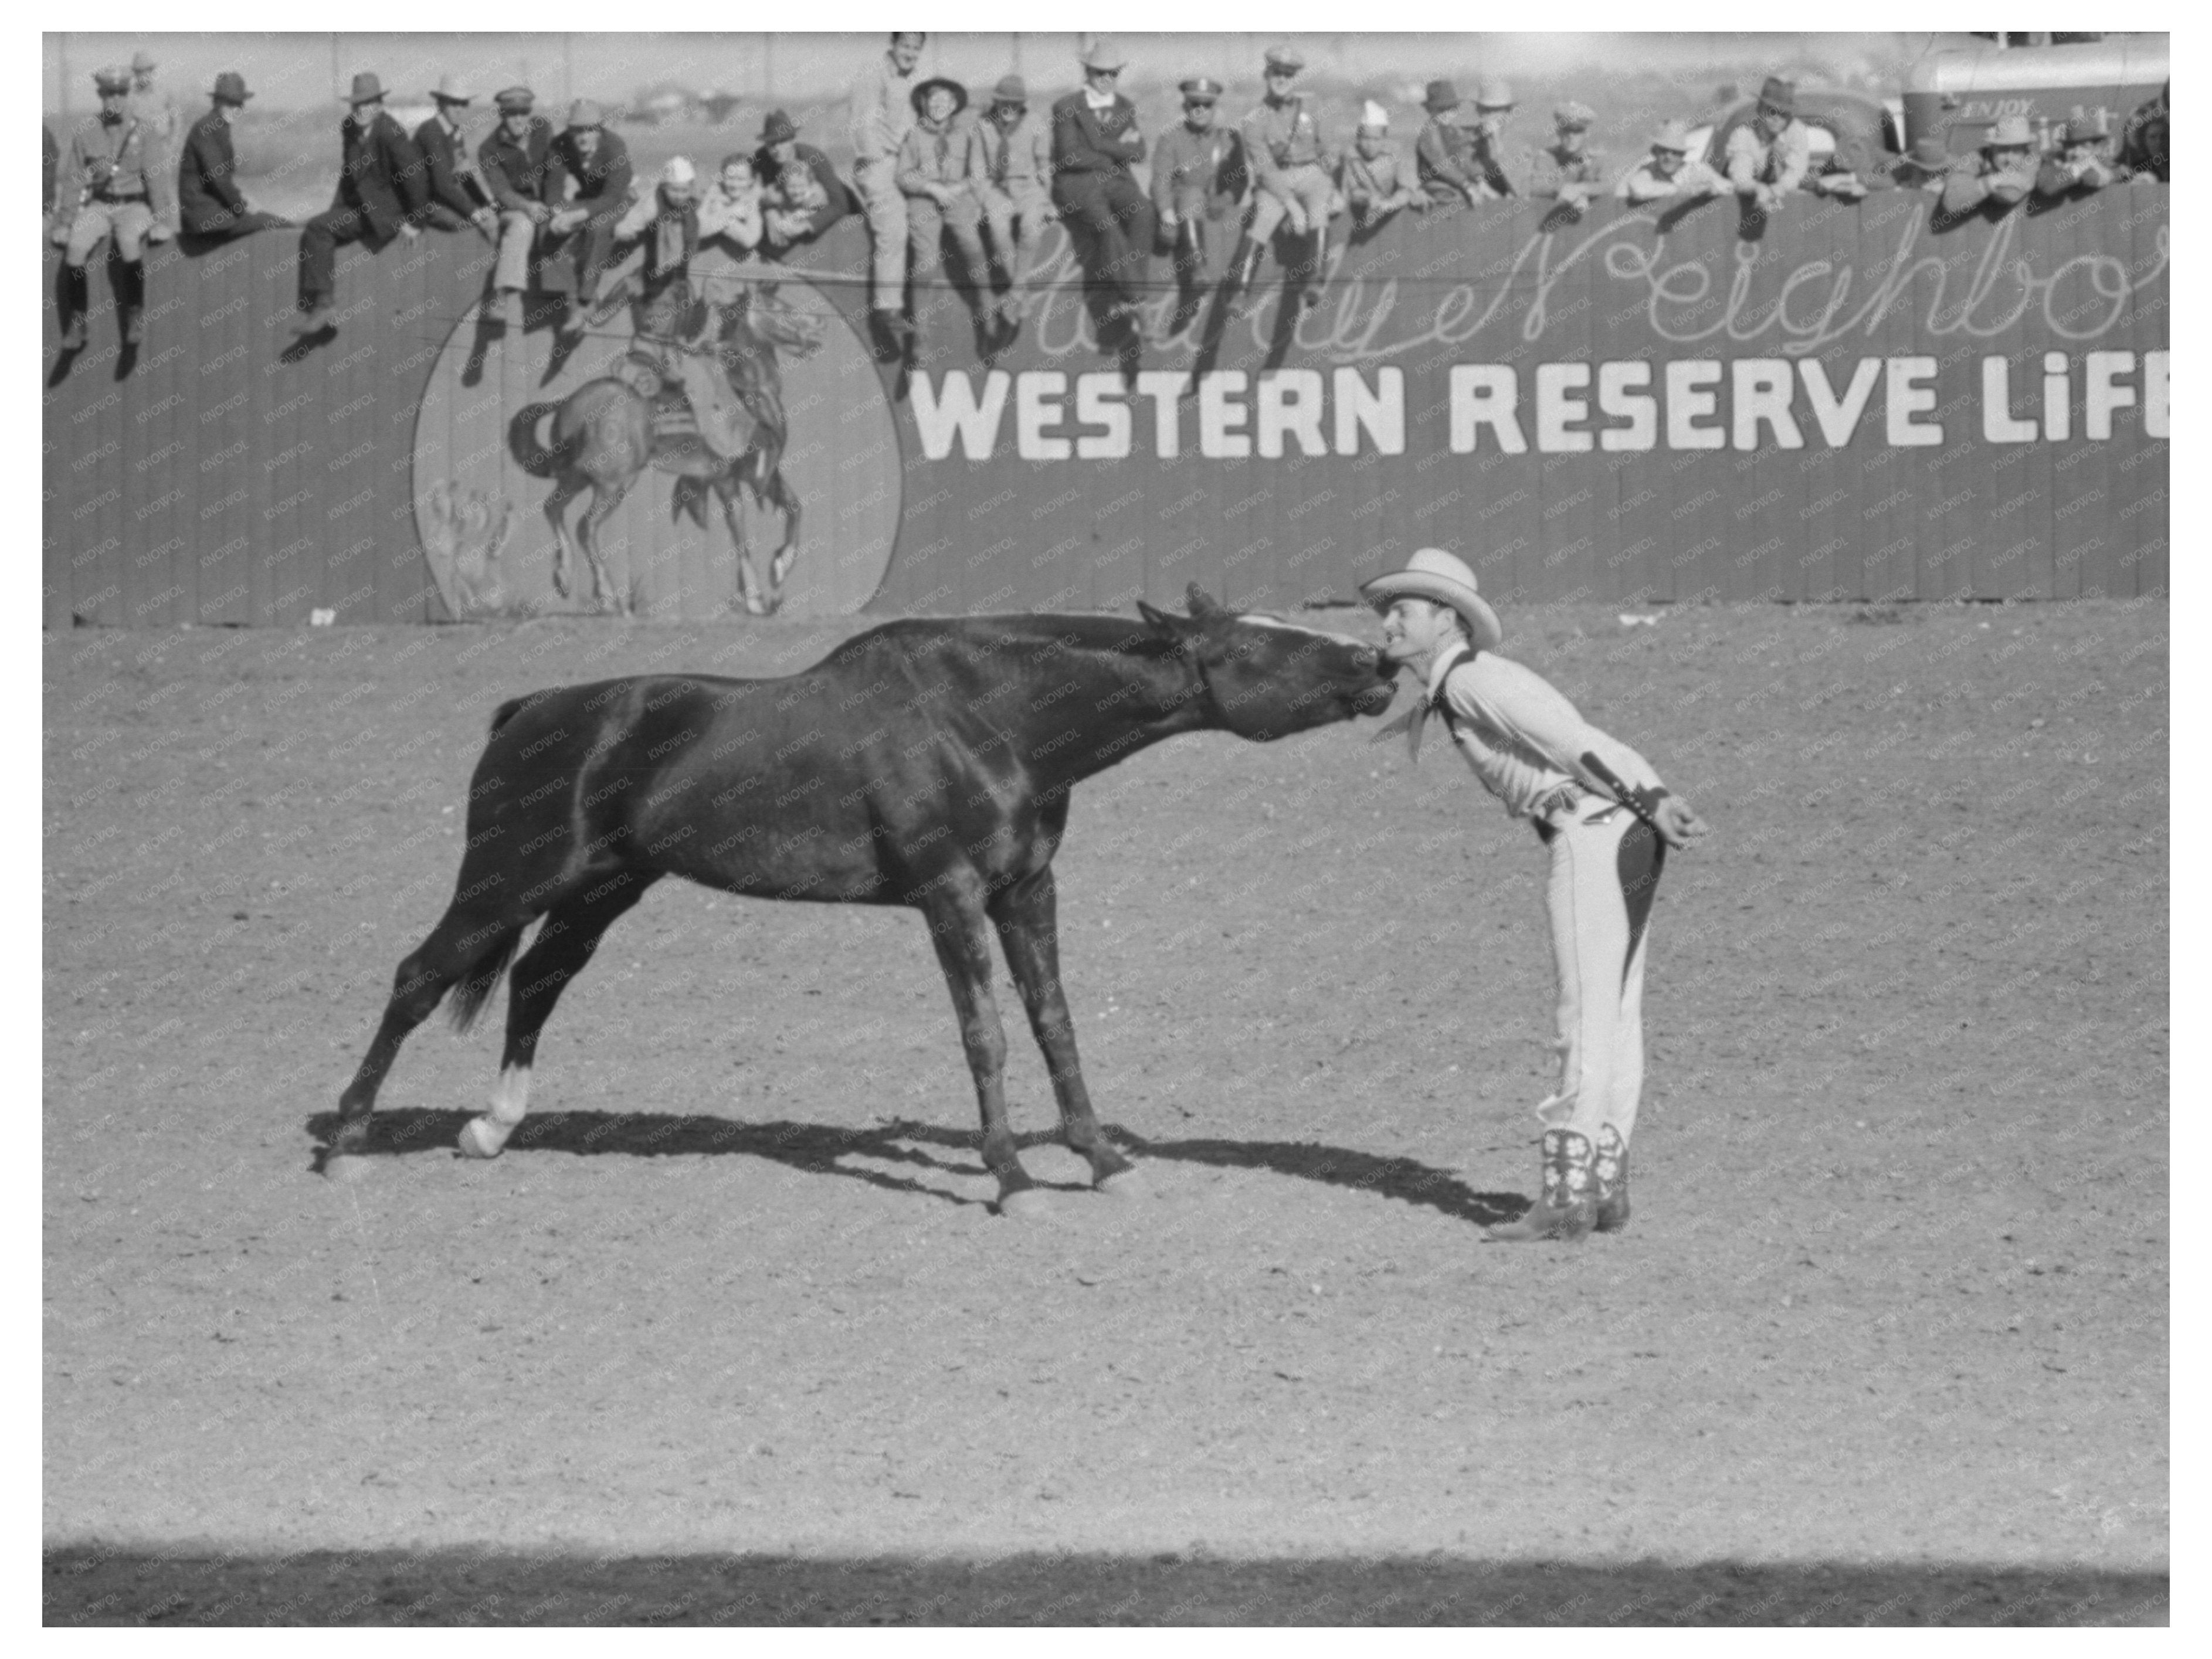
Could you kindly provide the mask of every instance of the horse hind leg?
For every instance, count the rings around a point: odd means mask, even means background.
[[[462,1129],[459,1144],[463,1155],[480,1158],[495,1158],[526,1113],[538,1038],[563,989],[586,966],[608,927],[637,903],[658,876],[653,873],[624,872],[594,888],[592,895],[555,905],[527,952],[515,963],[509,976],[509,1011],[499,1081],[487,1113],[471,1119]]]
[[[565,514],[586,488],[585,482],[565,471],[562,473],[542,509],[556,538],[551,581],[556,594],[564,599],[571,594],[572,554]]]
[[[781,472],[779,465],[767,474],[767,501],[785,516],[785,526],[782,543],[772,557],[769,567],[768,603],[771,612],[781,605],[782,588],[798,557],[802,513],[800,500]]]
[[[714,489],[722,508],[733,546],[739,600],[748,615],[768,616],[775,609],[773,590],[764,590],[743,528],[738,497],[738,474],[735,470],[714,479]]]
[[[600,610],[628,613],[631,608],[628,592],[616,593],[599,547],[599,531],[620,507],[630,487],[630,479],[596,480],[593,485],[593,498],[579,526],[578,538],[592,574],[595,601]]]
[[[457,986],[453,1011],[464,1029],[514,955],[526,922],[455,906],[450,908],[419,947],[402,962],[395,975],[393,991],[372,1042],[339,1101],[339,1123],[320,1163],[326,1170],[333,1158],[363,1151],[377,1093],[404,1041]]]

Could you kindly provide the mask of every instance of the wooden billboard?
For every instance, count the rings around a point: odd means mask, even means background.
[[[702,279],[770,290],[817,320],[817,343],[779,360],[789,433],[781,472],[803,514],[783,601],[787,614],[1124,608],[1138,595],[1168,603],[1193,579],[1242,603],[1285,607],[1350,598],[1359,580],[1427,544],[1462,552],[1501,599],[1643,601],[2052,598],[2163,592],[2167,579],[2167,191],[2136,185],[2039,209],[1945,224],[1919,193],[1877,192],[1856,206],[1802,199],[1760,221],[1724,199],[1662,214],[1601,204],[1577,221],[1520,204],[1398,216],[1372,236],[1334,248],[1316,306],[1299,307],[1271,261],[1249,294],[1176,293],[1164,262],[1137,331],[1104,334],[1064,233],[1045,238],[1030,319],[1011,344],[990,332],[965,272],[917,292],[918,343],[897,357],[866,331],[864,229],[848,219],[779,271],[702,254]],[[490,250],[470,234],[341,256],[337,336],[302,349],[289,339],[297,239],[280,231],[209,252],[154,251],[144,343],[121,349],[98,271],[91,347],[61,358],[48,307],[44,431],[44,615],[48,626],[419,620],[591,609],[588,592],[556,594],[543,455],[560,401],[632,356],[633,320],[619,311],[562,351],[543,323],[511,337],[483,314]],[[732,528],[718,510],[687,513],[672,478],[652,471],[626,496],[602,536],[615,586],[646,616],[741,618]],[[773,548],[792,532],[788,514],[739,491],[737,534]]]

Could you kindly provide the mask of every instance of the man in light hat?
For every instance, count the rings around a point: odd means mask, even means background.
[[[498,122],[477,149],[479,173],[499,217],[499,243],[494,277],[495,317],[509,329],[520,331],[525,325],[524,295],[532,284],[534,250],[557,202],[561,175],[552,154],[554,136],[550,121],[534,113],[534,94],[524,86],[504,88],[495,96]]]
[[[1770,213],[1803,181],[1811,161],[1810,131],[1796,118],[1796,93],[1794,82],[1771,76],[1765,81],[1752,119],[1729,134],[1724,148],[1723,171],[1729,185],[1748,206]]]
[[[1554,109],[1555,139],[1540,152],[1538,177],[1531,183],[1531,196],[1557,200],[1568,216],[1578,218],[1606,183],[1601,154],[1589,148],[1587,137],[1596,118],[1595,111],[1585,104],[1570,100]]]
[[[1088,275],[1114,295],[1104,309],[1108,326],[1133,327],[1143,297],[1155,231],[1151,201],[1134,177],[1133,165],[1146,155],[1133,104],[1116,88],[1126,59],[1110,41],[1101,37],[1081,55],[1085,84],[1057,101],[1053,109],[1053,203],[1071,230]]]
[[[1176,332],[1197,315],[1204,291],[1218,274],[1215,264],[1224,252],[1225,223],[1238,207],[1249,182],[1249,167],[1240,134],[1215,122],[1222,87],[1209,76],[1197,76],[1180,82],[1183,118],[1159,135],[1154,148],[1152,193],[1158,234],[1170,255],[1179,301],[1169,332]]]
[[[784,110],[771,110],[764,119],[760,144],[753,157],[753,170],[760,185],[763,243],[772,254],[814,239],[852,210],[845,185],[840,181],[828,156],[819,149],[801,140],[799,129]]]
[[[264,228],[281,228],[289,222],[276,216],[252,210],[234,180],[236,167],[231,126],[252,95],[240,73],[228,70],[218,75],[211,94],[211,108],[191,127],[179,164],[178,192],[181,230],[191,237],[212,241],[241,236]]]
[[[174,179],[159,133],[137,116],[130,104],[131,71],[111,65],[94,73],[100,108],[75,126],[60,166],[51,239],[64,249],[58,297],[62,348],[72,351],[85,344],[84,318],[89,301],[88,262],[95,250],[110,236],[121,264],[117,288],[118,322],[125,344],[139,343],[144,301],[143,252],[147,243],[167,241],[176,211],[169,192]]]
[[[574,100],[563,132],[552,142],[552,157],[568,178],[568,199],[555,210],[547,228],[553,237],[565,239],[564,252],[574,259],[573,301],[558,330],[564,341],[580,339],[588,312],[598,303],[600,277],[611,258],[615,226],[629,208],[633,173],[623,139],[605,129],[603,110],[593,100]]]
[[[2109,134],[2096,120],[2086,116],[2075,116],[2061,130],[2059,152],[2045,159],[2037,175],[2034,194],[2043,200],[2070,199],[2090,194],[2115,181],[2120,175],[2106,154]]]
[[[1049,197],[1052,168],[1050,131],[1043,122],[1029,120],[1026,84],[1019,75],[1007,74],[997,82],[988,110],[971,129],[969,170],[1005,284],[997,314],[1009,337],[1018,330],[1026,307],[1026,296],[1039,275],[1031,270],[1035,248],[1042,228],[1053,216]]]
[[[1416,141],[1417,176],[1434,204],[1473,205],[1484,198],[1473,171],[1472,143],[1467,130],[1455,118],[1462,102],[1452,82],[1439,78],[1427,82],[1423,107],[1430,118]]]
[[[1909,151],[1897,161],[1891,171],[1892,180],[1900,188],[1940,195],[1954,162],[1942,138],[1928,133],[1914,142]]]
[[[1389,112],[1381,103],[1370,99],[1365,102],[1352,148],[1340,160],[1337,186],[1349,210],[1354,233],[1371,233],[1401,209],[1427,210],[1430,199],[1389,137]]]
[[[1516,97],[1508,82],[1492,76],[1480,82],[1474,101],[1474,115],[1468,127],[1469,174],[1475,181],[1480,199],[1502,199],[1520,194],[1515,174],[1526,173],[1521,166],[1508,168],[1505,129],[1516,106]]]
[[[1240,288],[1249,287],[1255,276],[1260,255],[1286,219],[1292,234],[1305,245],[1285,272],[1305,308],[1317,303],[1326,252],[1326,234],[1336,196],[1332,177],[1335,163],[1311,104],[1294,86],[1304,60],[1292,48],[1278,45],[1265,52],[1265,96],[1243,118],[1239,128],[1255,184],[1247,228],[1231,263],[1231,276]]]
[[[1946,181],[1941,198],[1944,213],[1954,216],[1984,210],[2001,212],[2018,204],[2033,189],[2038,168],[2038,154],[2026,116],[2011,115],[1999,118],[1990,129],[1987,143],[1962,165],[1954,165]]]
[[[293,334],[305,337],[335,330],[334,290],[336,249],[342,245],[360,240],[377,252],[401,234],[411,239],[420,234],[415,222],[427,198],[427,172],[410,137],[384,107],[385,92],[374,73],[362,72],[354,77],[349,97],[349,112],[343,125],[341,176],[331,208],[310,219],[302,230],[300,249],[298,315],[292,326]]]
[[[1587,722],[1566,698],[1534,672],[1498,653],[1503,629],[1466,562],[1443,550],[1421,549],[1403,569],[1364,583],[1361,593],[1383,617],[1382,654],[1413,676],[1422,701],[1385,731],[1405,730],[1414,755],[1425,721],[1439,716],[1478,779],[1514,817],[1529,820],[1550,856],[1547,896],[1556,981],[1558,1087],[1540,1103],[1541,1188],[1534,1205],[1517,1222],[1488,1231],[1498,1242],[1578,1241],[1593,1231],[1620,1231],[1629,1219],[1628,1160],[1643,1085],[1642,994],[1652,902],[1668,849],[1683,849],[1707,827],[1637,751]]]
[[[497,240],[497,216],[471,161],[467,146],[465,121],[473,94],[460,76],[447,73],[432,92],[434,112],[418,126],[413,137],[426,171],[427,201],[418,222],[442,231],[457,232],[472,225],[489,240]]]
[[[1613,196],[1635,205],[1673,198],[1698,199],[1722,194],[1728,190],[1728,182],[1702,160],[1693,161],[1688,157],[1690,128],[1685,121],[1667,121],[1652,137],[1645,160],[1629,171],[1614,186]]]
[[[910,343],[913,330],[905,315],[906,261],[908,242],[905,197],[896,184],[899,150],[915,118],[909,97],[915,70],[928,36],[924,32],[892,33],[887,52],[864,71],[849,96],[849,132],[854,159],[854,180],[868,225],[871,246],[870,307],[878,329],[895,342]]]
[[[173,151],[180,123],[179,111],[168,93],[156,85],[158,62],[149,51],[143,48],[135,51],[131,63],[131,111],[157,133],[166,151]]]

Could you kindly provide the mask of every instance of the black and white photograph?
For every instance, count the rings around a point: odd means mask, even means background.
[[[807,15],[808,32],[690,32],[791,17],[533,8],[534,32],[452,32],[410,5],[356,33],[251,11],[199,32],[150,7],[42,32],[41,490],[39,1394],[45,1627],[1487,1627],[1573,1640],[1665,1627],[2171,1626],[2170,37],[2166,32],[1634,31],[1655,22],[1836,23],[1836,15],[1574,15],[1558,33],[1439,28],[1485,17],[1119,6],[1060,33],[1018,8]]]

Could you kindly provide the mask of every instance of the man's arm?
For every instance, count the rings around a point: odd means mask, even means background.
[[[391,121],[387,131],[380,135],[380,146],[387,174],[393,181],[401,200],[403,217],[410,221],[418,216],[429,199],[428,168],[419,149],[397,121]]]
[[[1249,167],[1258,187],[1281,199],[1289,195],[1265,129],[1266,112],[1264,105],[1249,111],[1238,127]]]
[[[895,183],[902,193],[911,196],[927,196],[933,182],[922,170],[923,155],[920,142],[921,130],[918,126],[908,133],[897,149]]]
[[[1739,127],[1729,136],[1723,155],[1724,175],[1729,186],[1740,194],[1753,194],[1759,187],[1757,174],[1763,155],[1759,141],[1748,127]]]
[[[1164,225],[1172,228],[1175,219],[1173,206],[1173,178],[1180,164],[1172,128],[1162,134],[1155,148],[1155,162],[1152,173],[1151,195],[1156,210]]]
[[[1941,203],[1945,213],[1960,215],[1974,210],[1983,204],[1989,194],[1986,179],[1979,171],[1970,171],[1965,167],[1955,167],[1947,177],[1941,196]]]
[[[182,164],[193,169],[202,188],[231,215],[242,216],[250,210],[233,177],[236,166],[227,145],[217,145],[215,135],[196,128],[188,137],[186,155]]]

